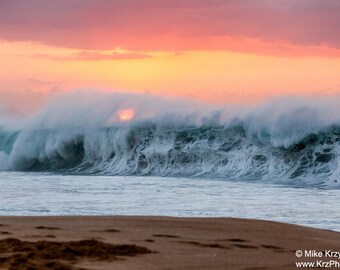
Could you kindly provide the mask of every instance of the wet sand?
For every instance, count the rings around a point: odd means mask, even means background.
[[[236,269],[249,270],[272,269],[297,269],[294,262],[303,261],[314,261],[314,258],[296,258],[295,250],[340,251],[340,233],[336,232],[274,222],[244,219],[222,218],[190,218],[142,217],[0,217],[0,269],[23,270],[34,269],[43,270],[47,269],[58,270],[85,269],[180,269]]]

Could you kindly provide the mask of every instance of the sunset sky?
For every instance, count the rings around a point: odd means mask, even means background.
[[[330,95],[340,93],[340,1],[332,0],[171,0],[164,1],[154,0],[61,0],[55,1],[35,0],[0,1],[0,103],[10,107],[20,106],[24,111],[34,110],[42,103],[55,94],[80,89],[93,89],[107,91],[150,93],[163,96],[182,96],[215,103],[251,103],[281,95]]]

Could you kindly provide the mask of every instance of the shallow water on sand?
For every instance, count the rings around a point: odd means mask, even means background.
[[[122,215],[153,215],[194,217],[230,217],[253,218],[278,221],[340,231],[340,210],[340,190],[307,189],[259,183],[252,183],[241,181],[230,181],[211,179],[156,177],[116,176],[83,176],[12,172],[0,172],[0,215]]]

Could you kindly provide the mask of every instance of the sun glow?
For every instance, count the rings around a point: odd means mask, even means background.
[[[134,111],[131,109],[123,109],[125,110],[120,110],[118,114],[119,118],[120,121],[123,122],[130,121],[134,116]]]

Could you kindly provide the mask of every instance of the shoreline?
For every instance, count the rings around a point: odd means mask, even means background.
[[[298,258],[294,255],[296,250],[314,250],[322,252],[326,250],[340,251],[340,236],[339,232],[276,222],[250,219],[228,218],[199,218],[150,216],[36,216],[32,217],[2,216],[0,220],[0,269],[27,269],[33,265],[38,269],[182,269],[241,269],[245,270],[276,269],[296,269],[295,263],[299,261],[315,261],[316,258]],[[48,257],[44,251],[55,255]]]

